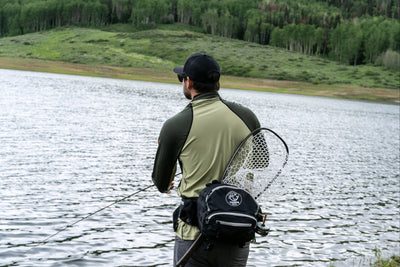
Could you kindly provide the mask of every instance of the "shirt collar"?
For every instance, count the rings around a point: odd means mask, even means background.
[[[202,99],[208,99],[216,97],[220,97],[219,96],[218,92],[206,92],[208,93],[203,93],[197,94],[197,95],[193,97],[192,101],[194,101]]]

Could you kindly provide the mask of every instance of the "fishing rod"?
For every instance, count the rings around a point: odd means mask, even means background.
[[[46,244],[48,240],[62,232],[71,227],[84,220],[112,206],[129,198],[154,186],[155,185],[149,185],[149,186],[142,188],[131,194],[115,201],[106,206],[103,207],[93,212],[92,212],[76,221],[72,223],[67,225],[63,228],[55,233],[49,236],[43,240],[33,245],[31,248],[32,249],[42,244]]]
[[[72,223],[67,225],[63,228],[55,233],[49,236],[43,240],[39,242],[38,242],[31,247],[30,250],[42,244],[46,244],[48,240],[62,232],[71,227],[84,220],[112,206],[129,198],[154,186],[154,184],[153,184],[138,190],[131,194],[115,201],[106,206],[103,207],[83,217]],[[179,173],[175,175],[175,177],[182,174],[183,173]]]

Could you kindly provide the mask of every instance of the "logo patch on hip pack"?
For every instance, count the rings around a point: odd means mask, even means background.
[[[231,191],[227,193],[225,199],[228,205],[235,207],[239,206],[242,202],[242,196],[238,193],[234,191]]]

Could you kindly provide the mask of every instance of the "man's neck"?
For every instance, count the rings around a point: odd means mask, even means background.
[[[218,91],[209,91],[211,92],[199,93],[196,94],[192,97],[192,101],[195,100],[199,98],[204,98],[201,96],[205,96],[206,99],[208,97],[205,95],[211,95],[211,97],[215,97],[215,95],[218,95]]]

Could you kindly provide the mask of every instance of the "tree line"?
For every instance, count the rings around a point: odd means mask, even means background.
[[[0,0],[0,37],[16,35],[46,30],[57,27],[71,25],[97,27],[118,23],[128,23],[135,27],[152,26],[159,24],[181,23],[202,27],[205,33],[281,47],[311,55],[325,55],[344,63],[353,64],[379,63],[385,64],[388,53],[396,58],[400,58],[400,1],[396,0],[231,0],[208,1],[202,0],[13,0]]]

